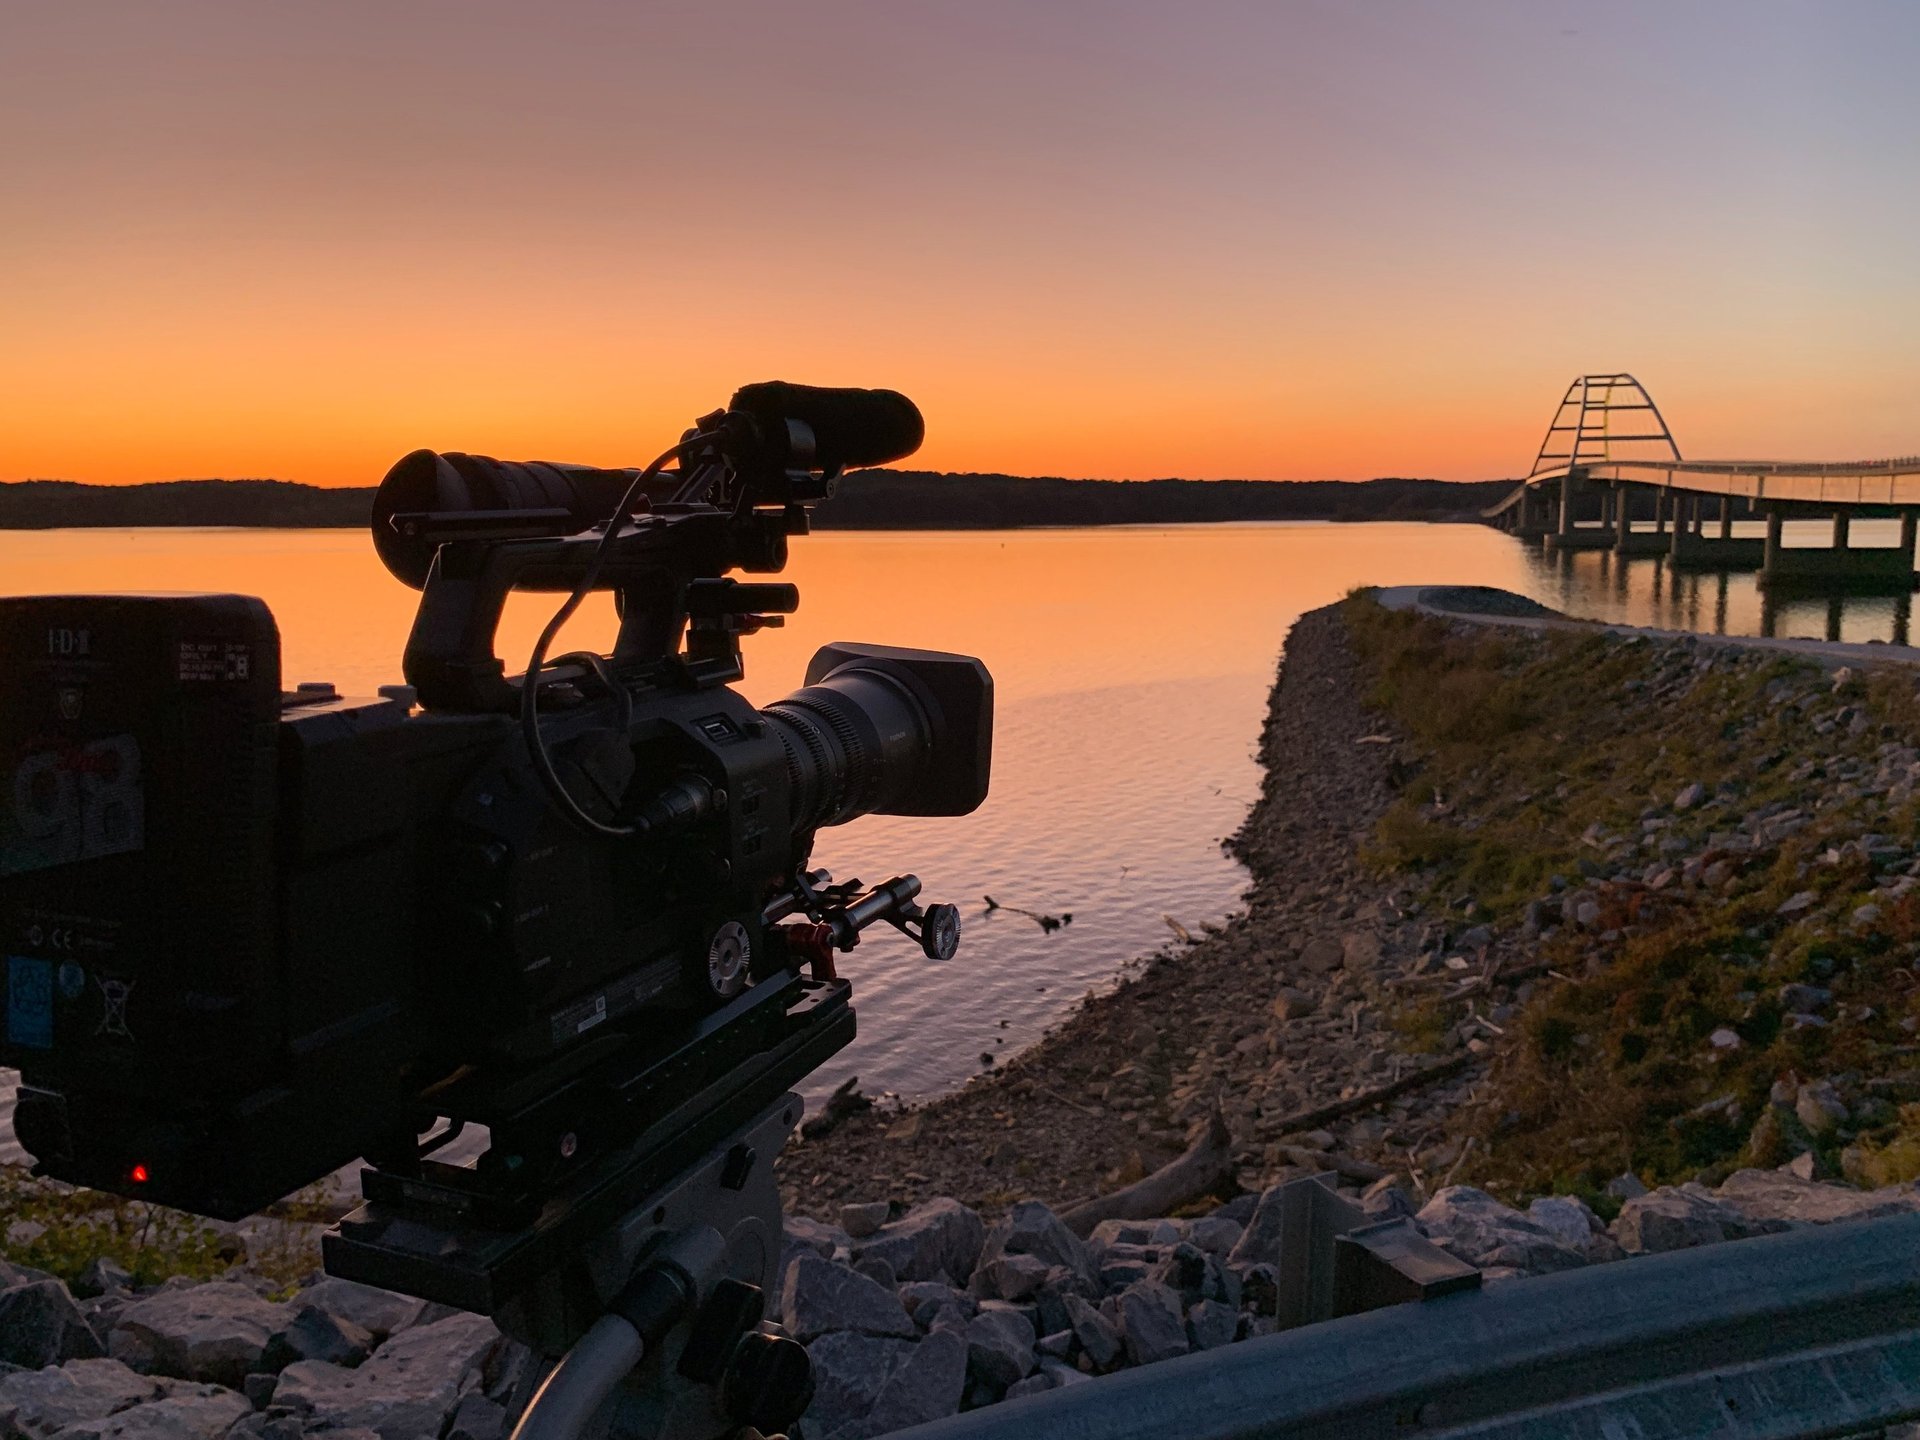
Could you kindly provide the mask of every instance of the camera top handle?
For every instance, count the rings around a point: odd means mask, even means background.
[[[592,533],[509,540],[450,540],[439,545],[405,651],[403,671],[429,710],[513,713],[519,706],[519,690],[494,652],[495,631],[507,597],[514,590],[562,592],[572,590],[602,537]],[[622,623],[613,654],[616,659],[664,659],[674,655],[690,609],[725,612],[703,593],[707,587],[739,591],[759,609],[791,611],[798,603],[792,586],[735,586],[718,578],[728,569],[775,572],[785,564],[785,516],[754,514],[745,524],[709,507],[700,507],[688,514],[638,517],[613,544],[594,588],[615,590]],[[699,678],[714,684],[739,677],[737,648],[730,656],[689,655]]]
[[[913,452],[925,433],[919,412],[905,396],[886,390],[828,389],[765,381],[736,391],[727,410],[703,417],[681,442],[678,471],[658,473],[670,493],[637,496],[639,514],[614,514],[657,472],[495,461],[485,457],[415,451],[391,469],[374,501],[375,545],[391,573],[424,592],[404,660],[404,674],[428,710],[512,713],[520,704],[519,689],[494,653],[494,638],[506,598],[513,589],[567,592],[590,588],[615,590],[622,623],[613,658],[661,661],[676,656],[683,629],[688,633],[686,669],[701,684],[739,678],[738,636],[798,606],[792,586],[735,586],[722,578],[729,569],[773,574],[785,566],[787,535],[807,532],[807,503],[825,497],[845,466],[881,464]]]

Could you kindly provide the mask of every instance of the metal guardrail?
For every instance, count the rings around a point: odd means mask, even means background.
[[[898,1433],[897,1440],[1448,1440],[1779,1440],[1872,1433],[1885,1424],[1920,1416],[1920,1216],[1904,1216],[1748,1240],[1529,1279],[1314,1325],[960,1415]]]

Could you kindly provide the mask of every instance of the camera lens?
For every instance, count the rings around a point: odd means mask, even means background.
[[[865,814],[891,813],[912,794],[938,744],[938,726],[931,709],[906,669],[878,660],[842,668],[766,708],[763,714],[785,746],[795,832],[841,823]]]

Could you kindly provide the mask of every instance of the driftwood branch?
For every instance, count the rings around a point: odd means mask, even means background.
[[[1134,1184],[1068,1208],[1060,1217],[1077,1235],[1086,1236],[1099,1222],[1109,1219],[1149,1219],[1165,1216],[1191,1201],[1225,1188],[1234,1178],[1232,1137],[1217,1102],[1211,1110],[1205,1134],[1180,1157]]]
[[[1394,1173],[1391,1168],[1358,1157],[1331,1151],[1317,1151],[1298,1146],[1282,1146],[1282,1152],[1290,1164],[1317,1171],[1331,1170],[1343,1178],[1362,1183],[1370,1183],[1385,1178]]]
[[[1282,1135],[1317,1128],[1332,1120],[1368,1109],[1409,1091],[1458,1073],[1478,1058],[1470,1052],[1463,1051],[1457,1055],[1415,1071],[1387,1084],[1332,1103],[1286,1117],[1273,1125],[1271,1133]]]

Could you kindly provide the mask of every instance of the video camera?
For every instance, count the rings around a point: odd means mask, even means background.
[[[364,1155],[373,1222],[328,1237],[329,1269],[494,1312],[645,1194],[754,1120],[855,1033],[849,988],[832,963],[872,923],[889,922],[944,959],[958,944],[957,911],[919,904],[912,875],[867,889],[808,868],[816,830],[867,814],[964,815],[988,792],[993,683],[978,659],[926,651],[834,643],[813,656],[803,689],[760,711],[728,686],[741,676],[740,639],[797,608],[795,586],[730,579],[728,571],[773,574],[842,469],[909,455],[922,439],[921,415],[904,395],[768,383],[745,387],[644,470],[609,470],[416,451],[393,466],[374,499],[373,544],[392,575],[423,591],[398,685],[359,699],[316,685],[282,693],[277,627],[260,599],[224,594],[67,595],[1,599],[0,942],[8,976],[2,1061],[23,1072],[14,1129],[43,1174],[216,1217],[240,1218]],[[500,610],[515,589],[568,595],[520,676],[493,655]],[[621,623],[611,651],[546,656],[561,623],[594,590],[612,590]],[[436,1163],[430,1155],[466,1125],[488,1126],[489,1148],[472,1167]],[[388,1220],[427,1217],[465,1239],[436,1247],[375,1234]]]

